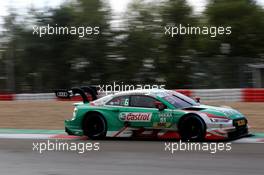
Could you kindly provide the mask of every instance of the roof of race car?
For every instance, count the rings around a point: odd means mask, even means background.
[[[113,93],[113,97],[115,96],[130,95],[152,95],[156,96],[158,94],[166,93],[171,92],[171,90],[161,89],[139,89],[137,90],[133,90],[118,92],[114,94]]]
[[[118,92],[106,95],[98,99],[98,100],[104,98],[104,100],[108,99],[108,100],[115,97],[129,95],[149,95],[154,97],[159,96],[164,96],[168,95],[169,92],[173,92],[176,93],[175,91],[163,89],[139,89],[141,90],[137,89],[139,90],[133,90]]]
[[[92,102],[95,104],[100,105],[106,104],[105,103],[107,102],[115,97],[129,95],[149,95],[154,97],[159,96],[164,96],[168,95],[169,92],[173,92],[176,93],[175,91],[163,89],[141,89],[139,90],[131,90],[127,91],[117,92],[113,94],[109,94],[98,99]]]

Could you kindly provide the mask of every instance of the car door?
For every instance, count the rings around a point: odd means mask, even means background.
[[[108,122],[108,127],[112,129],[113,130],[119,130],[119,128],[124,126],[124,122],[120,120],[119,115],[121,110],[129,106],[129,98],[131,98],[127,95],[122,95],[124,96],[117,96],[112,99],[105,104],[105,106],[107,109],[109,116],[110,122]]]
[[[127,123],[129,123],[129,126],[134,127],[153,127],[153,122],[157,120],[158,120],[159,115],[159,111],[156,107],[155,105],[156,99],[152,97],[144,95],[131,95],[129,99],[129,105],[124,107],[120,108],[119,115],[119,119]]]
[[[112,111],[112,123],[115,123],[115,126],[129,124],[129,126],[134,127],[143,127],[159,129],[169,128],[175,123],[173,120],[173,110],[171,109],[165,109],[161,111],[160,111],[156,108],[155,101],[159,101],[153,97],[144,95],[126,95],[122,96],[119,96],[114,98],[106,104],[109,106],[109,110]]]

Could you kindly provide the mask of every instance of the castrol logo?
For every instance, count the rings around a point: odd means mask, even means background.
[[[152,114],[150,113],[122,113],[119,115],[119,119],[122,121],[141,122],[147,122],[151,121],[151,118]]]

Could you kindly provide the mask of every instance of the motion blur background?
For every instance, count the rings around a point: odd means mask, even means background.
[[[14,0],[0,3],[0,9],[5,10],[5,14],[1,13],[0,20],[0,92],[24,93],[29,92],[49,92],[57,88],[63,88],[88,84],[108,84],[114,81],[126,84],[165,84],[167,88],[229,88],[264,87],[264,2],[251,0],[205,0],[201,3],[195,4],[196,1],[187,0],[130,0],[128,4],[120,3],[121,0],[69,0],[39,1],[29,4],[22,0]],[[169,24],[199,26],[232,26],[232,35],[219,35],[215,38],[203,35],[183,35],[172,38],[164,35],[164,26]],[[48,35],[41,37],[32,34],[32,25],[47,26],[48,24],[62,26],[100,26],[101,35],[89,36],[82,38],[70,35]]]

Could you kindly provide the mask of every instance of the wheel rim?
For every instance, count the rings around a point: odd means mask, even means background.
[[[86,126],[88,134],[91,136],[98,136],[104,132],[105,128],[104,122],[103,122],[101,118],[97,117],[96,117],[89,119],[87,123],[87,126]]]
[[[201,137],[202,131],[201,124],[198,120],[194,119],[190,119],[186,121],[185,122],[183,130],[182,128],[182,133],[185,139],[199,139]]]

